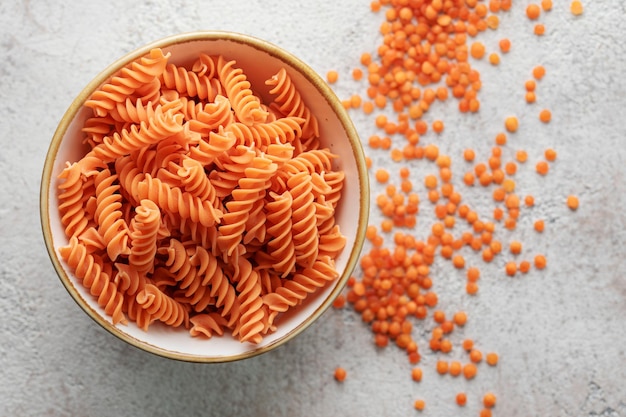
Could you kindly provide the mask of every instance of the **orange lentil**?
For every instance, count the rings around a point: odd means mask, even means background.
[[[334,308],[340,309],[344,307],[346,303],[346,299],[345,295],[341,294],[337,296],[337,297],[333,302],[333,304],[332,304]]]
[[[452,343],[447,339],[443,339],[445,340],[441,340],[440,349],[441,352],[444,353],[449,353],[452,349]]]
[[[510,252],[513,254],[517,254],[521,253],[522,247],[522,246],[521,242],[517,241],[512,241],[509,246]]]
[[[505,270],[506,274],[510,276],[514,276],[516,274],[517,270],[517,266],[515,262],[511,261],[508,261],[505,266]]]
[[[475,157],[475,153],[473,149],[465,149],[463,155],[464,159],[469,162],[473,161]]]
[[[553,161],[556,159],[557,155],[556,151],[550,148],[549,148],[545,150],[544,155],[546,159],[547,160],[552,162]]]
[[[429,189],[433,189],[437,187],[438,181],[436,176],[434,175],[426,175],[424,179],[424,185]]]
[[[478,285],[474,282],[468,282],[466,285],[466,290],[467,294],[471,295],[475,295],[478,291]]]
[[[370,225],[366,228],[366,237],[368,240],[372,240],[377,234],[377,231],[376,226]]]
[[[471,267],[467,269],[467,277],[468,281],[473,282],[475,282],[479,280],[480,276],[480,272],[478,268],[474,267]]]
[[[527,91],[525,95],[525,99],[527,103],[534,103],[536,100],[536,94],[532,91]]]
[[[414,367],[411,372],[411,376],[414,381],[418,382],[422,380],[423,373],[421,368],[417,367]]]
[[[454,324],[458,326],[463,326],[466,324],[467,320],[467,315],[464,311],[460,311],[454,314],[453,318]]]
[[[572,210],[577,210],[579,206],[579,202],[578,198],[574,195],[569,195],[566,200],[568,208],[569,208]]]
[[[386,183],[389,179],[390,175],[388,171],[385,169],[381,168],[377,170],[375,174],[376,180],[381,183]]]
[[[482,361],[482,353],[481,351],[476,349],[472,349],[469,353],[469,357],[472,362],[477,363],[478,363]]]
[[[333,70],[329,70],[326,75],[327,81],[332,84],[337,82],[339,77],[339,75],[337,71]]]
[[[462,348],[469,352],[470,351],[473,349],[474,343],[472,339],[464,339],[462,343]]]
[[[547,263],[546,259],[544,255],[539,254],[535,256],[534,260],[534,264],[537,269],[543,269],[545,268]]]
[[[545,68],[541,65],[537,65],[539,66],[535,66],[532,71],[533,77],[538,80],[542,79],[545,74]]]
[[[425,406],[425,402],[424,400],[418,399],[419,400],[415,400],[414,404],[414,408],[420,411],[424,410]]]
[[[462,255],[455,255],[453,258],[453,264],[455,268],[460,269],[464,268],[465,262],[465,261]]]
[[[493,393],[489,392],[483,396],[483,405],[487,408],[492,408],[495,406],[496,402],[496,397]]]
[[[504,168],[507,175],[511,176],[515,174],[517,170],[517,165],[512,161],[510,161],[506,163]]]
[[[490,352],[486,354],[486,363],[491,366],[496,366],[498,362],[499,358],[497,354],[493,352]]]
[[[449,365],[449,369],[448,371],[450,375],[455,377],[460,375],[462,372],[462,364],[458,361],[451,361]]]
[[[518,118],[514,116],[510,116],[505,119],[505,127],[509,132],[513,132],[517,131],[519,124]]]
[[[508,53],[509,52],[511,47],[511,43],[509,39],[508,38],[504,38],[499,41],[499,46],[500,50],[504,53]]]
[[[533,225],[533,226],[536,231],[540,233],[543,232],[544,228],[545,228],[545,224],[543,220],[535,220],[535,222]]]
[[[422,135],[426,133],[428,129],[428,126],[425,121],[421,120],[418,120],[415,124],[415,128],[418,134]]]
[[[583,7],[582,2],[578,0],[575,0],[571,2],[570,6],[570,10],[572,14],[578,16],[582,14],[583,12]]]
[[[516,153],[516,159],[518,162],[523,163],[527,161],[528,156],[526,151],[522,150],[518,150]]]
[[[493,14],[487,17],[487,27],[490,29],[494,30],[498,28],[499,24],[499,18],[497,15]]]
[[[444,123],[440,120],[435,120],[432,124],[433,131],[437,133],[441,133],[444,129]]]
[[[531,195],[527,195],[524,200],[527,207],[531,207],[534,206],[534,197]]]
[[[538,36],[541,36],[545,34],[545,27],[543,24],[539,23],[534,26],[534,34]]]
[[[549,166],[547,162],[545,161],[538,161],[536,165],[536,172],[540,174],[541,175],[547,175],[547,174],[549,170]]]
[[[542,123],[546,123],[550,122],[552,116],[550,110],[546,109],[544,109],[540,111],[539,116],[540,121],[544,122]]]
[[[490,409],[484,408],[485,409],[481,409],[479,413],[479,417],[492,417],[492,413]]]
[[[477,370],[477,366],[473,363],[468,363],[463,366],[463,373],[466,379],[472,379],[476,376]]]
[[[341,367],[337,367],[334,372],[334,376],[335,378],[338,382],[342,382],[346,379],[347,373],[345,369]]]
[[[444,322],[445,320],[445,314],[443,311],[439,310],[438,310],[433,313],[433,320],[439,324]]]
[[[465,393],[461,392],[456,394],[455,400],[458,406],[465,406],[467,401],[467,397]]]
[[[536,88],[536,81],[534,80],[527,80],[525,83],[525,89],[528,91],[534,91]]]
[[[484,57],[485,51],[485,47],[483,43],[479,42],[473,42],[470,48],[470,53],[473,58],[477,59],[481,59]]]
[[[525,260],[522,260],[519,265],[519,269],[521,273],[525,273],[529,272],[531,265],[529,261]]]
[[[438,360],[436,364],[436,368],[437,372],[441,375],[443,375],[447,373],[449,368],[449,365],[447,361],[439,360]]]
[[[454,328],[454,324],[452,321],[446,320],[441,324],[441,328],[443,332],[447,334],[452,332]]]
[[[552,8],[552,0],[542,0],[541,3],[542,9],[545,11],[550,11]]]
[[[356,109],[360,107],[362,102],[362,98],[359,95],[355,94],[350,97],[350,104],[352,108]]]
[[[540,15],[541,11],[540,7],[535,4],[531,4],[527,6],[526,10],[526,14],[529,19],[534,20],[538,19]]]
[[[439,154],[439,150],[437,146],[433,144],[428,144],[424,149],[424,156],[428,159],[432,161],[436,160]]]
[[[362,105],[362,111],[366,114],[371,114],[374,110],[374,104],[370,101],[364,101]]]
[[[379,114],[375,119],[375,125],[379,128],[384,128],[386,125],[388,121],[388,119],[386,115],[384,114]]]

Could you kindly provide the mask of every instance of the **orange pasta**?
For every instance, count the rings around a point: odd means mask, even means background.
[[[270,102],[257,95],[243,70],[226,57],[200,54],[190,66],[178,66],[168,62],[171,55],[156,49],[127,66],[93,93],[85,104],[92,112],[83,126],[84,142],[90,149],[81,160],[68,162],[58,178],[59,212],[69,243],[58,251],[114,323],[125,323],[129,318],[146,331],[155,321],[189,330],[191,336],[208,338],[228,332],[243,342],[259,343],[265,335],[275,330],[278,317],[338,277],[334,262],[347,242],[334,218],[343,187],[344,172],[334,169],[336,155],[321,147],[318,122],[284,68],[264,83],[269,87]]]

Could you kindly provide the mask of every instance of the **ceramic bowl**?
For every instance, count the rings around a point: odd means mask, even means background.
[[[369,209],[369,189],[365,161],[360,141],[354,126],[339,100],[323,79],[300,59],[279,47],[265,41],[245,35],[231,32],[206,31],[181,34],[156,41],[127,54],[99,73],[79,94],[64,114],[52,138],[43,169],[40,200],[41,220],[44,238],[50,258],[58,276],[69,294],[86,314],[114,336],[142,350],[171,359],[193,362],[224,362],[248,358],[273,349],[292,339],[321,317],[341,292],[356,265],[364,241]],[[58,208],[58,177],[67,162],[77,161],[85,155],[84,135],[81,129],[91,110],[84,105],[95,90],[130,63],[148,54],[153,48],[161,48],[165,54],[171,53],[170,62],[179,65],[192,61],[202,52],[235,60],[262,97],[268,92],[263,83],[281,68],[285,68],[306,104],[319,121],[321,146],[328,148],[339,157],[334,163],[346,174],[342,195],[335,214],[336,220],[347,239],[346,246],[334,261],[339,277],[321,290],[306,298],[303,303],[277,319],[275,331],[264,336],[260,343],[241,342],[227,333],[209,339],[190,336],[188,330],[152,324],[146,332],[129,320],[127,324],[115,324],[60,256],[59,248],[68,245]]]

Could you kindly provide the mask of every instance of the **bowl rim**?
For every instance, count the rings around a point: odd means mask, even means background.
[[[74,99],[62,117],[53,135],[45,158],[40,187],[40,220],[46,249],[58,277],[67,291],[84,312],[99,325],[114,336],[139,349],[158,356],[180,361],[199,363],[216,363],[236,361],[256,356],[269,351],[290,341],[310,326],[329,308],[345,286],[356,265],[365,240],[365,235],[369,214],[369,179],[363,150],[359,136],[351,119],[332,89],[313,69],[293,54],[265,40],[246,34],[231,31],[207,30],[180,33],[162,38],[128,52],[109,65],[94,77],[80,92]],[[120,329],[105,319],[86,302],[78,292],[59,258],[55,248],[50,223],[50,189],[55,161],[63,138],[73,119],[81,109],[83,104],[94,91],[117,71],[129,63],[147,54],[154,48],[164,48],[183,43],[199,41],[217,41],[219,40],[241,43],[270,54],[296,70],[321,94],[338,118],[348,137],[358,172],[360,195],[357,229],[353,246],[342,275],[338,279],[333,290],[313,313],[286,334],[267,344],[233,355],[215,356],[202,356],[168,350],[136,338]]]

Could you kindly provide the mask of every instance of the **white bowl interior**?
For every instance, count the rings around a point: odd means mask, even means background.
[[[163,356],[192,361],[224,361],[244,358],[266,351],[273,346],[279,345],[297,334],[323,313],[341,291],[355,264],[363,242],[369,204],[367,176],[362,152],[356,132],[341,105],[325,82],[303,63],[289,54],[260,40],[249,39],[244,43],[241,35],[225,35],[214,32],[168,38],[147,46],[126,56],[107,69],[118,68],[148,51],[155,46],[173,54],[169,61],[179,65],[191,62],[202,52],[214,55],[220,54],[235,60],[251,82],[253,89],[263,97],[269,90],[264,83],[282,67],[286,69],[307,105],[318,118],[322,145],[338,155],[335,169],[344,170],[345,178],[342,199],[336,210],[336,220],[347,239],[346,247],[336,260],[336,268],[341,274],[338,280],[307,299],[302,305],[281,316],[275,332],[265,336],[260,344],[241,343],[229,335],[215,336],[209,340],[191,337],[185,329],[175,329],[154,323],[146,333],[131,322],[126,325],[113,325],[110,318],[75,277],[58,254],[58,248],[68,243],[58,214],[57,177],[67,161],[73,162],[82,158],[86,151],[81,144],[83,137],[81,129],[90,111],[81,105],[85,98],[106,79],[105,71],[95,79],[75,101],[66,114],[57,131],[50,147],[42,183],[42,224],[48,250],[63,283],[81,307],[100,324],[115,335],[140,348]]]

